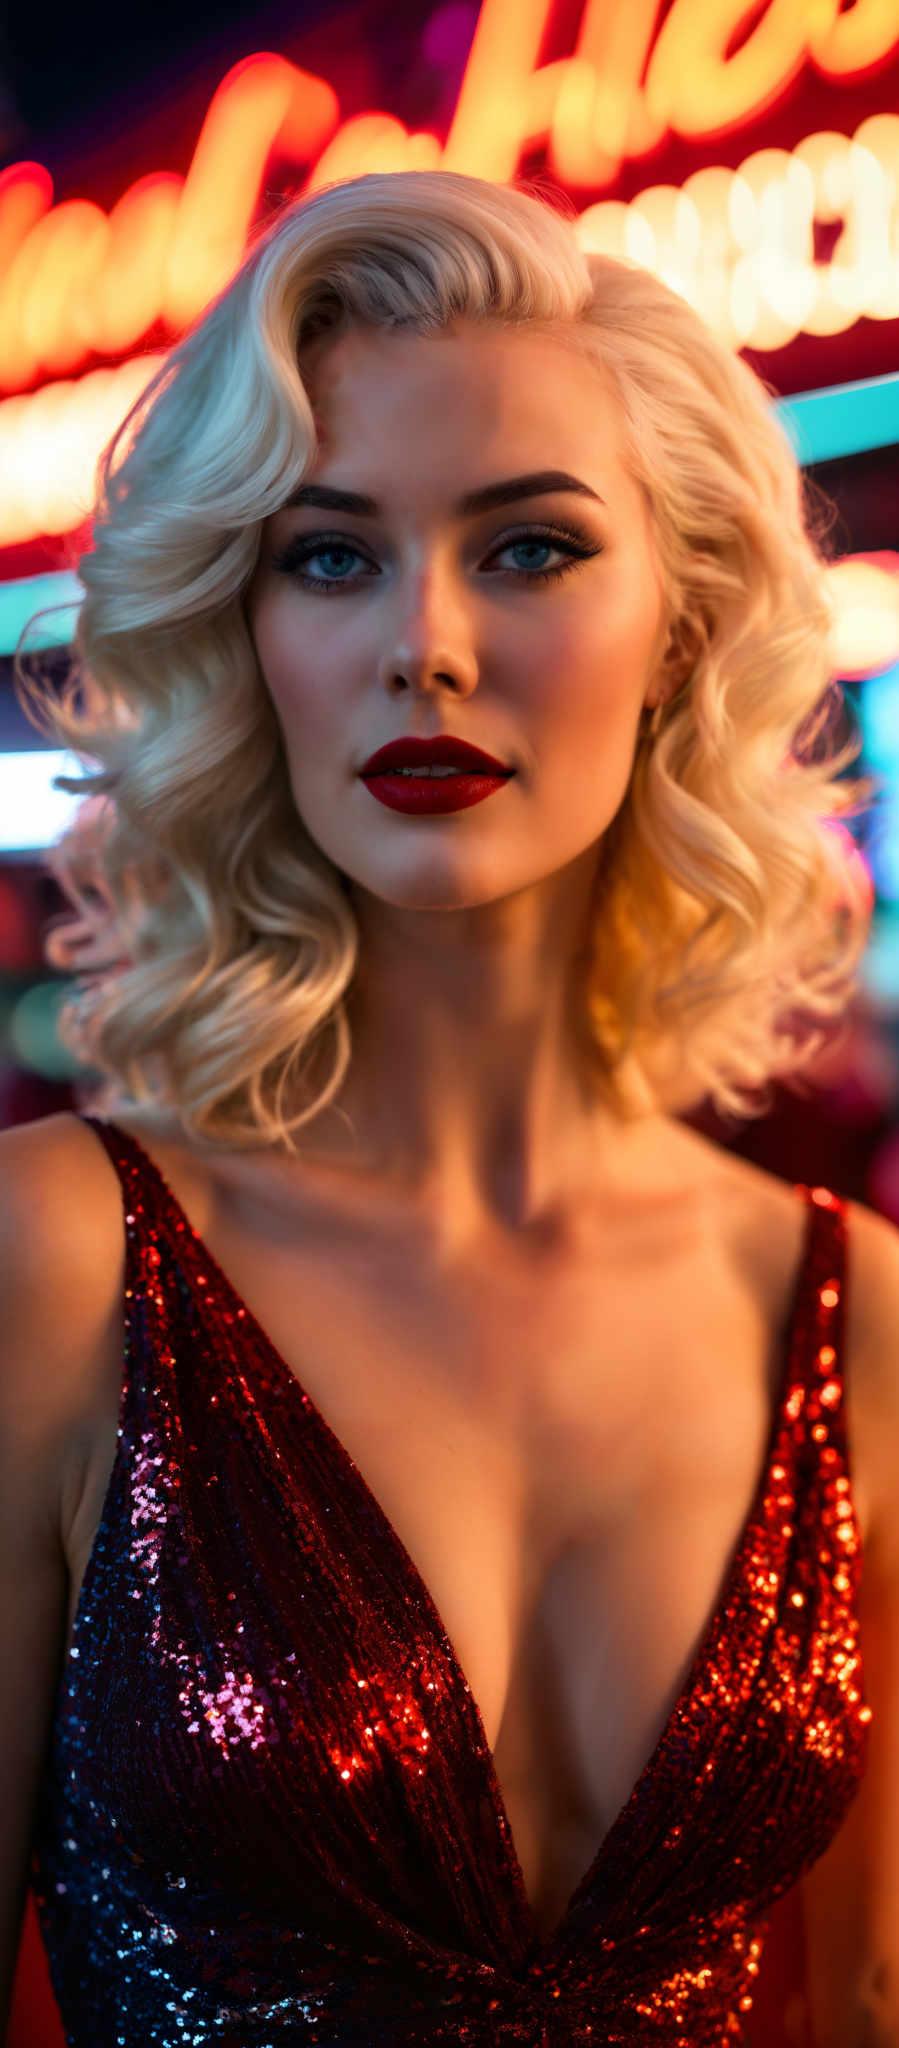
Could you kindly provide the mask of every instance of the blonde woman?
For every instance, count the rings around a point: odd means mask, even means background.
[[[823,559],[768,392],[678,295],[636,265],[582,252],[571,224],[540,193],[443,173],[399,173],[334,185],[276,215],[221,298],[173,352],[105,456],[73,684],[59,704],[33,686],[34,716],[100,768],[64,786],[115,795],[102,866],[123,915],[128,875],[149,878],[128,964],[73,999],[72,1025],[121,1099],[116,1116],[62,1114],[4,1134],[3,1568],[2,1923],[7,1988],[30,1874],[67,2038],[94,2048],[481,2043],[690,2048],[747,2040],[769,1908],[802,1882],[816,2048],[896,2040],[897,1696],[883,1647],[897,1623],[896,1231],[858,1204],[745,1164],[682,1120],[704,1095],[729,1113],[757,1114],[772,1076],[797,1077],[852,997],[867,911],[832,824],[866,792],[839,777],[858,748],[834,749]]]

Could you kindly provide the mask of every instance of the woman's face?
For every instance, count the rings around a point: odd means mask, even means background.
[[[366,513],[288,505],[268,519],[247,608],[258,657],[282,732],[296,806],[308,833],[338,870],[375,897],[408,908],[473,907],[533,886],[581,856],[594,856],[627,791],[644,697],[656,678],[666,635],[647,504],[622,465],[616,406],[597,370],[558,340],[529,331],[461,326],[436,338],[354,330],[324,347],[306,374],[320,438],[315,464],[303,481],[369,496],[379,509]],[[372,752],[397,737],[449,735],[469,741],[516,770],[495,795],[462,811],[413,818],[382,806],[359,775]],[[546,471],[565,472],[586,488],[523,491],[494,509],[463,513],[459,500],[482,487]]]

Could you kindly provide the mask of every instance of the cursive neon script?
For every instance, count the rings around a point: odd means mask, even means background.
[[[625,159],[646,155],[671,131],[693,137],[722,135],[745,125],[789,89],[808,60],[827,78],[860,80],[899,45],[899,20],[893,0],[859,0],[843,14],[840,0],[772,0],[742,45],[728,57],[728,46],[752,9],[746,0],[677,0],[657,30],[657,0],[587,0],[572,56],[537,66],[553,0],[483,0],[446,142],[427,132],[411,133],[392,115],[369,111],[342,123],[336,93],[326,81],[266,52],[246,57],[227,73],[210,102],[186,177],[154,172],[131,185],[108,215],[92,201],[73,199],[52,207],[52,180],[40,164],[18,163],[0,175],[0,392],[26,391],[39,378],[67,377],[92,355],[121,358],[160,319],[173,337],[184,331],[228,280],[241,259],[271,156],[312,165],[304,191],[376,168],[446,168],[503,181],[513,178],[524,151],[545,144],[551,169],[561,185],[602,190],[613,184]]]

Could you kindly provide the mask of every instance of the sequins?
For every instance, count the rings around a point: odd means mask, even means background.
[[[769,1908],[832,1841],[861,1782],[870,1710],[864,1700],[857,1615],[861,1553],[848,1472],[841,1376],[845,1211],[830,1189],[805,1189],[810,1227],[784,1355],[782,1386],[757,1496],[679,1699],[645,1769],[548,1940],[539,1938],[480,1715],[426,1586],[358,1470],[218,1268],[141,1146],[118,1126],[87,1117],[121,1177],[126,1233],[126,1338],[118,1450],[58,1694],[35,1834],[32,1881],[70,2048],[279,2048],[304,2042],[352,2048],[738,2048],[751,2015]]]

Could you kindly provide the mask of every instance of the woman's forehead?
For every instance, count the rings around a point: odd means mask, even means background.
[[[573,390],[577,351],[566,348],[558,376],[543,375],[544,362],[536,361],[534,376],[522,377],[504,349],[520,349],[524,338],[544,352],[554,339],[540,328],[476,327],[471,323],[472,350],[459,347],[461,329],[430,335],[352,329],[333,340],[325,354],[318,336],[315,361],[300,357],[319,458],[367,448],[375,452],[387,436],[392,466],[420,446],[426,465],[433,466],[424,443],[441,445],[441,466],[446,448],[463,459],[472,437],[478,450],[514,448],[496,476],[556,468],[583,472],[585,462],[613,477],[619,493],[627,493],[627,467],[621,406],[599,363],[583,359],[582,384]],[[397,411],[405,422],[414,422],[414,431],[396,441]],[[434,404],[445,380],[447,404]],[[489,472],[468,480],[473,485],[491,480]],[[451,345],[434,355],[434,342]],[[572,447],[560,450],[560,441],[572,438]],[[423,351],[418,364],[413,360],[420,345]]]

